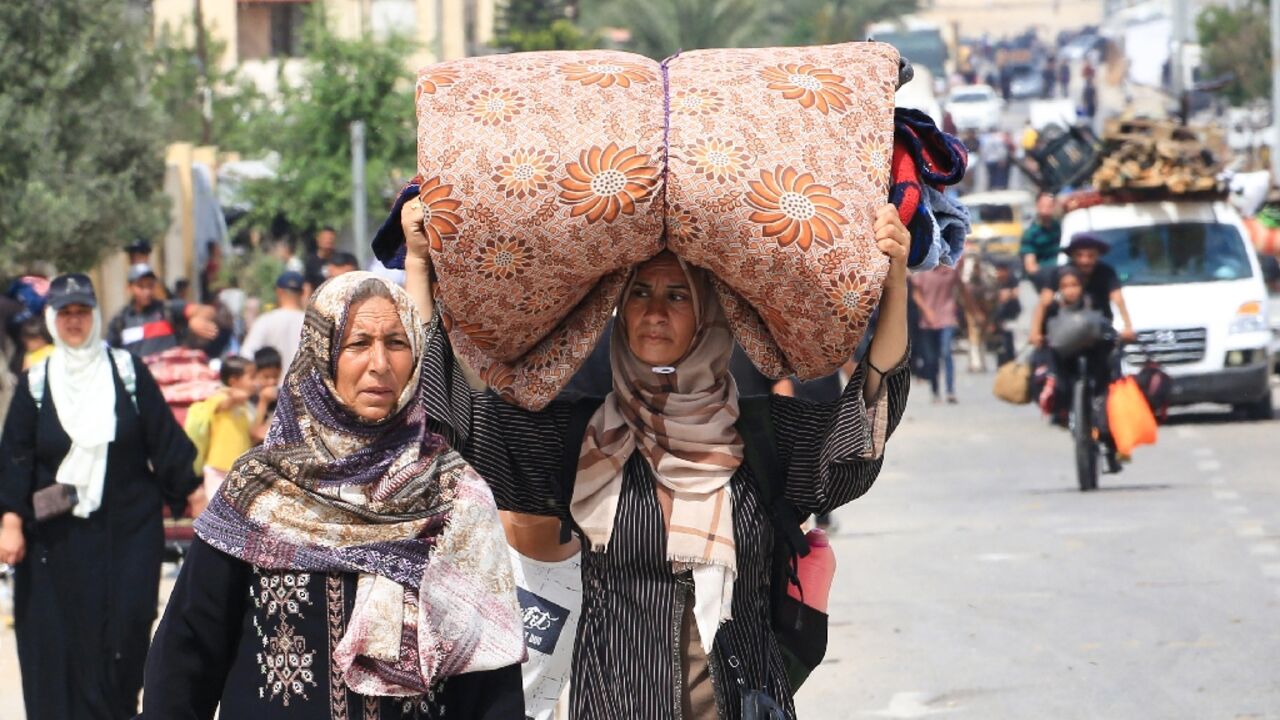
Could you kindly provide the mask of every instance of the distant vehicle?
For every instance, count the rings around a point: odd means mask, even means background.
[[[943,109],[935,93],[935,82],[932,74],[926,67],[913,67],[915,74],[913,80],[900,88],[896,93],[895,102],[898,107],[915,109],[925,113],[941,128],[943,121]]]
[[[867,32],[870,39],[892,45],[916,67],[923,67],[928,69],[937,83],[949,78],[951,57],[940,27],[933,23],[909,19],[899,23],[877,23],[868,27]]]
[[[990,85],[966,85],[955,88],[950,94],[946,108],[957,128],[961,131],[971,129],[983,131],[999,127],[1001,123],[1001,115],[1004,108],[1004,102]]]
[[[968,194],[959,199],[970,211],[971,230],[967,242],[966,252],[982,253],[999,260],[1017,260],[1023,231],[1030,216],[1033,212],[1035,197],[1027,190],[1007,190]]]
[[[1103,259],[1119,273],[1138,341],[1123,348],[1124,372],[1135,373],[1148,357],[1158,362],[1173,380],[1171,404],[1223,403],[1257,420],[1273,417],[1269,380],[1272,369],[1273,337],[1269,319],[1271,303],[1258,259],[1238,214],[1226,201],[1155,201],[1097,205],[1067,212],[1062,221],[1064,247],[1077,233],[1088,231],[1110,244],[1110,251]]]
[[[1039,69],[1031,65],[1018,65],[1010,68],[1010,96],[1017,99],[1038,98],[1043,96],[1045,88],[1043,76]]]

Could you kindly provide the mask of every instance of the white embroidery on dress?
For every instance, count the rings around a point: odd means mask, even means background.
[[[262,651],[257,654],[259,668],[264,678],[264,685],[259,688],[259,697],[272,701],[279,699],[285,708],[295,697],[307,701],[307,688],[316,686],[314,671],[315,650],[307,650],[306,638],[298,633],[288,620],[291,616],[304,617],[303,607],[313,604],[308,587],[311,574],[265,571],[255,567],[254,572],[258,579],[257,587],[250,593],[258,613],[254,618],[254,625],[262,643]]]

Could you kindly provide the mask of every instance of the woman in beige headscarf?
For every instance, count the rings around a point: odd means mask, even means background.
[[[526,412],[468,388],[443,332],[438,332],[424,362],[427,412],[490,484],[502,509],[556,516],[574,525],[583,540],[583,609],[573,654],[572,716],[581,719],[741,718],[742,690],[762,689],[792,718],[795,711],[779,647],[770,624],[770,571],[775,535],[745,456],[738,392],[728,367],[734,340],[705,274],[664,252],[637,268],[623,293],[610,347],[613,389],[591,417],[577,453],[569,427],[581,407],[555,402],[542,412]],[[863,494],[878,476],[885,440],[900,420],[908,392],[905,264],[909,237],[892,205],[878,212],[874,231],[880,248],[891,260],[874,340],[839,402],[821,405],[775,396],[765,404],[774,432],[786,498],[803,514],[827,512]],[[430,317],[428,241],[423,233],[421,206],[409,202],[401,215],[407,242],[408,291]],[[554,646],[556,628],[545,639]],[[566,471],[566,457],[578,460]]]

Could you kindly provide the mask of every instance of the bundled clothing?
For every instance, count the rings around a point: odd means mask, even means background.
[[[224,718],[520,718],[523,707],[519,664],[524,655],[523,634],[506,543],[491,492],[472,467],[429,425],[421,358],[433,341],[404,290],[369,273],[349,273],[326,283],[312,298],[298,353],[282,388],[275,421],[264,445],[240,457],[196,526],[197,535],[156,636],[147,673],[144,718],[212,718],[217,707]],[[415,368],[390,416],[377,422],[360,419],[338,399],[336,385],[338,354],[350,308],[372,284],[393,301],[414,353]]]
[[[959,184],[964,178],[968,162],[968,151],[960,140],[939,130],[926,114],[915,109],[896,108],[895,113],[895,141],[891,164],[890,201],[898,207],[900,218],[913,237],[907,264],[914,271],[931,270],[939,265],[956,266],[962,254],[970,223],[968,209],[943,193],[942,188]]]
[[[101,319],[96,309],[89,337],[78,347],[71,347],[58,336],[52,308],[45,311],[56,348],[48,360],[23,374],[7,420],[0,451],[0,514],[12,512],[23,517],[27,552],[16,568],[14,606],[17,643],[27,717],[66,720],[130,719],[136,712],[151,629],[156,613],[163,548],[162,505],[181,506],[198,483],[191,469],[195,451],[175,421],[146,365],[127,355],[116,356],[101,340]],[[68,513],[36,522],[32,495],[58,483],[76,488],[76,504]]]
[[[737,389],[728,371],[732,343],[706,280],[690,274],[700,328],[686,357],[668,369],[643,365],[631,355],[622,323],[616,323],[610,342],[614,389],[593,414],[582,437],[570,428],[584,404],[556,401],[537,413],[514,407],[493,394],[470,390],[444,333],[435,333],[425,361],[427,413],[492,487],[500,508],[557,517],[575,526],[584,542],[582,557],[583,606],[573,658],[571,716],[581,719],[657,720],[675,717],[741,717],[740,687],[764,688],[790,718],[795,715],[792,693],[770,620],[771,564],[776,536],[734,424],[740,412]],[[866,369],[858,368],[838,401],[821,405],[785,397],[772,397],[766,405],[773,425],[787,499],[803,514],[825,513],[866,493],[879,472],[885,441],[901,418],[910,384],[905,360],[887,371],[879,395],[869,403],[863,396]]]

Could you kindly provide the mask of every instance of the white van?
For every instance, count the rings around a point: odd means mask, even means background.
[[[1229,404],[1255,418],[1271,418],[1270,372],[1272,361],[1267,288],[1254,250],[1237,213],[1225,202],[1204,201],[1186,202],[1163,201],[1101,205],[1070,211],[1062,221],[1064,247],[1076,233],[1091,232],[1107,242],[1112,249],[1101,259],[1116,270],[1124,286],[1123,294],[1140,341],[1124,348],[1125,373],[1135,372],[1149,355],[1173,378],[1173,403],[1181,405],[1204,402]]]

